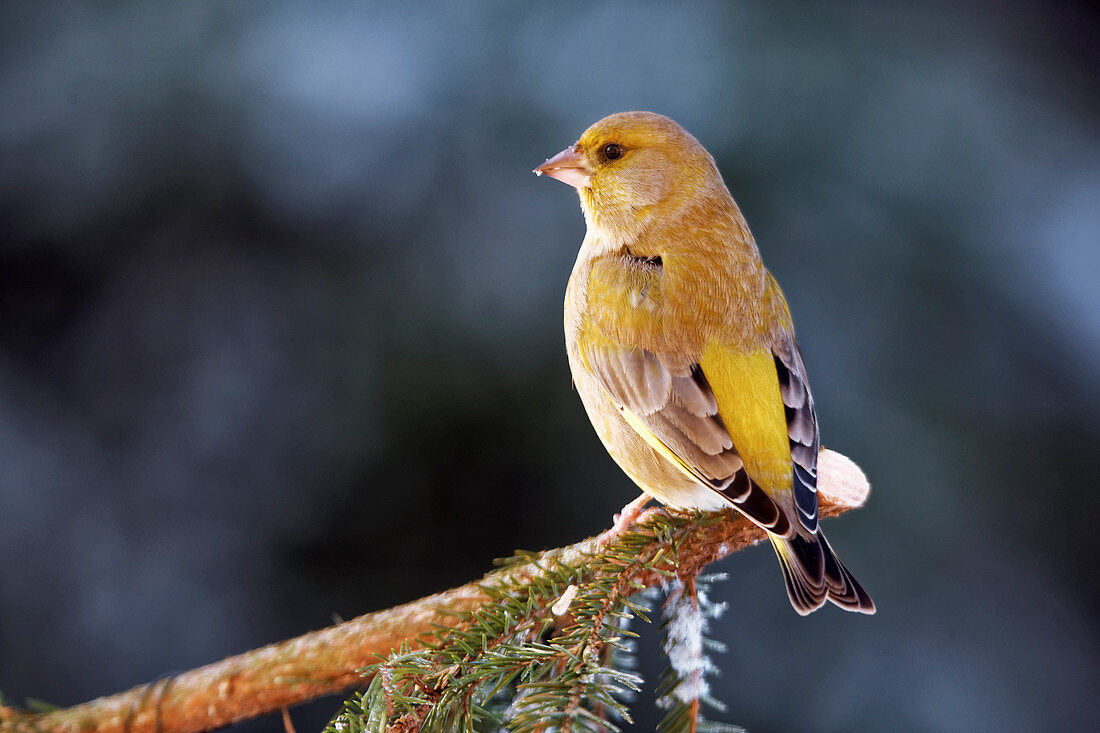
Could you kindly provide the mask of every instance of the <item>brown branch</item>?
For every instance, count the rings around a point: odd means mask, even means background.
[[[570,546],[546,551],[535,562],[519,563],[490,573],[480,580],[387,610],[370,613],[344,623],[232,657],[120,693],[75,706],[44,713],[32,713],[0,706],[0,733],[198,733],[262,715],[364,683],[358,670],[377,661],[376,654],[385,655],[408,640],[415,649],[433,631],[433,625],[452,626],[458,622],[455,614],[471,611],[489,599],[483,587],[505,587],[529,582],[556,564],[580,566],[601,548],[596,537]],[[693,577],[704,566],[764,538],[764,532],[738,515],[727,521],[710,523],[691,535],[678,549],[681,576]],[[820,515],[831,516],[862,505],[870,489],[861,471],[848,458],[824,449],[819,458]],[[661,580],[654,575],[646,584]]]

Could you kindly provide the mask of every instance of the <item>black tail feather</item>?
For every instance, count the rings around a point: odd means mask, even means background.
[[[825,560],[825,573],[824,577],[828,591],[828,600],[846,610],[868,614],[875,614],[876,607],[869,594],[836,556],[823,534],[819,532],[818,536]]]
[[[869,614],[875,613],[875,606],[869,595],[836,556],[820,531],[809,537],[795,536],[786,539],[772,535],[770,537],[780,563],[791,604],[800,615],[806,615],[818,609],[828,600],[845,610]]]

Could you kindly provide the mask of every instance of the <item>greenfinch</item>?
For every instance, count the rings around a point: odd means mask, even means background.
[[[649,112],[625,112],[606,117],[589,127],[576,143],[534,169],[577,188],[587,228],[567,289],[564,319],[569,362],[575,386],[600,440],[620,467],[647,494],[674,508],[714,510],[732,506],[766,531],[777,553],[791,605],[804,616],[830,601],[846,610],[874,614],[875,606],[867,592],[837,558],[819,527],[817,492],[819,430],[807,375],[784,295],[762,261],[752,234],[710,155],[696,139],[671,119]]]

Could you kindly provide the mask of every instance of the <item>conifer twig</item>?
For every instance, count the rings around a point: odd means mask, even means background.
[[[558,564],[578,567],[600,551],[599,538],[591,538],[570,546],[546,551],[526,562],[520,561],[494,571],[480,580],[387,610],[370,613],[340,624],[228,658],[203,667],[68,708],[38,714],[0,705],[0,733],[197,733],[266,714],[367,682],[358,671],[407,642],[415,650],[437,626],[454,626],[462,615],[491,599],[486,589],[526,584],[545,576],[545,569]],[[678,547],[680,577],[694,577],[705,566],[764,538],[764,532],[737,514],[726,521],[705,523]],[[821,450],[818,469],[821,516],[832,516],[862,505],[870,490],[858,466],[833,451]],[[658,583],[663,579],[655,572],[641,580],[647,584]]]

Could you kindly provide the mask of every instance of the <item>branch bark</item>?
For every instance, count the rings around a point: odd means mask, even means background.
[[[483,588],[528,583],[554,564],[579,565],[600,549],[599,538],[590,538],[573,545],[543,552],[535,561],[517,564],[491,572],[480,580],[390,609],[370,613],[340,624],[228,658],[209,665],[68,708],[42,713],[33,713],[0,706],[0,733],[199,733],[272,712],[367,682],[357,671],[377,661],[376,654],[386,655],[407,640],[415,648],[428,638],[435,625],[450,626],[457,622],[455,615],[472,610],[489,599]],[[765,538],[765,533],[739,515],[702,527],[678,549],[680,568],[693,576],[704,566]],[[829,517],[863,505],[870,487],[860,469],[845,456],[823,449],[818,460],[820,515]],[[655,576],[644,580],[648,584],[661,581]]]

